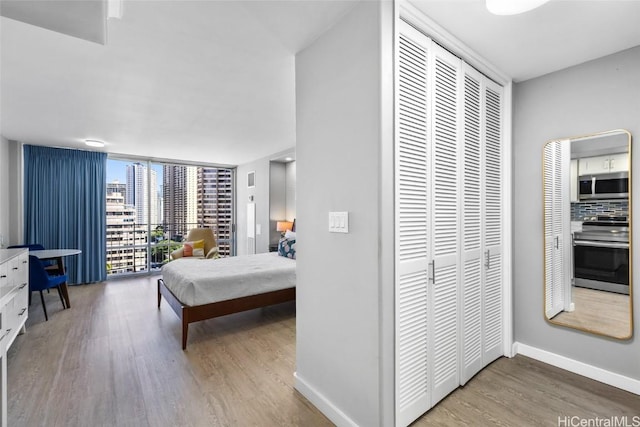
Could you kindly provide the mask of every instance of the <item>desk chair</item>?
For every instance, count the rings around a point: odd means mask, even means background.
[[[29,257],[29,287],[30,291],[29,296],[29,303],[31,303],[31,292],[39,290],[46,321],[48,321],[48,316],[45,302],[42,290],[53,288],[57,288],[60,299],[65,310],[66,308],[59,286],[67,281],[68,279],[67,275],[51,276],[46,271],[42,261],[35,256],[31,255]]]
[[[26,248],[30,251],[41,250],[45,250],[44,246],[40,244],[25,244],[23,245],[16,245],[8,246],[7,249],[20,248]],[[57,271],[58,267],[56,262],[51,260],[43,261],[45,268],[48,272],[53,272]]]

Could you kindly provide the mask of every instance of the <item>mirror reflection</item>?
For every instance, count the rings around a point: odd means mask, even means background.
[[[629,339],[632,335],[632,316],[630,258],[631,247],[630,240],[631,217],[630,184],[631,180],[630,159],[631,135],[627,130],[615,130],[586,136],[550,141],[544,146],[543,161],[544,186],[545,316],[552,323],[619,339]]]

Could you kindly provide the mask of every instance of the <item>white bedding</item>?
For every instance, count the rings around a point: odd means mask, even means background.
[[[180,258],[170,262],[162,267],[162,272],[164,283],[183,304],[191,306],[211,303],[283,289],[295,287],[296,283],[296,261],[291,259],[280,256],[275,252],[261,254],[214,259]]]

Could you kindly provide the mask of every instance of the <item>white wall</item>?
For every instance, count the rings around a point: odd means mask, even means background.
[[[9,141],[3,137],[0,136],[0,249],[9,245],[9,233],[10,227],[9,223],[10,211],[10,189],[9,185],[10,180],[9,151]]]
[[[514,316],[516,341],[635,379],[640,381],[640,341],[637,337],[640,332],[639,315],[635,316],[633,340],[619,341],[600,337],[547,323],[543,315],[543,283],[542,176],[542,148],[547,140],[587,134],[624,127],[638,140],[640,131],[640,46],[625,51],[515,85],[514,105]],[[637,148],[632,148],[632,196],[634,203],[640,202],[640,157],[634,154]],[[640,310],[640,275],[635,268],[633,278],[635,311]],[[634,226],[632,238],[633,248],[640,248],[639,233]],[[633,265],[640,265],[640,251],[634,250],[632,261]],[[631,147],[637,147],[637,142],[633,142]]]
[[[295,154],[295,149],[291,148],[237,167],[236,172],[236,187],[237,255],[247,255],[247,229],[246,222],[247,204],[250,196],[253,196],[253,201],[256,205],[256,233],[260,228],[260,234],[256,236],[256,253],[263,253],[268,252],[270,237],[270,178],[271,160]],[[255,187],[247,188],[247,173],[251,171],[255,171]],[[275,228],[275,221],[272,226]]]
[[[296,161],[291,161],[293,162],[286,163],[285,170],[285,176],[286,184],[285,193],[286,201],[285,218],[289,221],[293,221],[296,217],[296,185],[297,181],[296,174]]]
[[[354,423],[363,426],[382,425],[382,378],[381,313],[381,263],[393,262],[393,257],[381,258],[381,162],[392,162],[392,156],[382,158],[381,149],[384,140],[381,99],[384,95],[382,69],[382,21],[392,23],[391,5],[385,2],[360,2],[337,24],[296,57],[297,143],[297,231],[298,237],[297,284],[297,355],[296,387],[338,425]],[[328,211],[349,211],[349,234],[328,233]],[[392,284],[392,280],[385,283],[387,290]],[[391,42],[391,32],[384,36]],[[393,140],[384,141],[391,148]]]
[[[269,238],[269,233],[268,229],[269,221],[269,158],[265,158],[243,165],[237,167],[237,197],[236,201],[237,209],[237,255],[247,255],[247,205],[250,201],[248,196],[253,196],[253,202],[256,203],[256,248],[255,253],[261,253],[268,252]],[[247,188],[247,173],[251,171],[255,171],[255,187],[251,188]]]
[[[270,189],[269,191],[270,197],[269,201],[270,205],[270,218],[269,225],[270,243],[278,243],[281,234],[276,229],[276,223],[286,219],[286,209],[287,205],[286,192],[286,164],[279,162],[270,162]]]

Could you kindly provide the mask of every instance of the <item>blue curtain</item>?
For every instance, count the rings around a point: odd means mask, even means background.
[[[79,249],[83,252],[79,255],[65,257],[65,267],[71,284],[88,283],[106,280],[106,153],[24,145],[24,188],[25,242],[43,244],[46,249]]]

